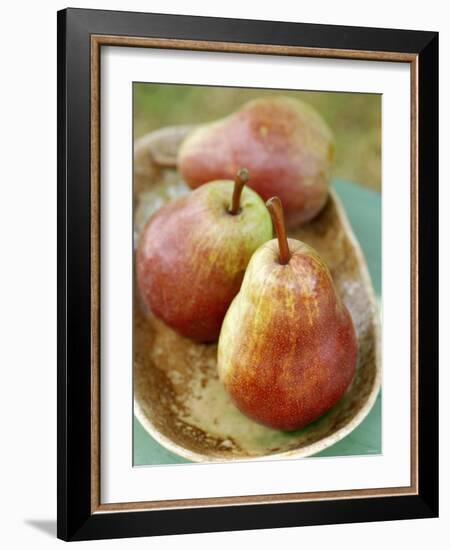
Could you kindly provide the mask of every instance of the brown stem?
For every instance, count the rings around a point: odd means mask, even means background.
[[[241,195],[244,185],[248,182],[249,178],[249,174],[247,169],[243,168],[238,171],[235,178],[234,188],[232,198],[231,205],[229,211],[230,214],[235,215],[240,212],[240,199]]]
[[[286,235],[282,204],[280,199],[276,196],[269,199],[266,204],[271,216],[273,225],[278,239],[279,249],[279,259],[281,264],[284,265],[288,263],[291,257],[291,256]]]

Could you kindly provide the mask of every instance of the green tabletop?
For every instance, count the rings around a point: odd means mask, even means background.
[[[376,294],[381,298],[381,198],[380,194],[357,185],[339,180],[333,180],[333,187],[344,204],[348,217],[364,253],[368,266]],[[338,456],[379,454],[381,450],[381,393],[377,399],[371,411],[362,423],[346,437],[334,445],[314,456]],[[146,431],[135,417],[133,429],[133,462],[135,466],[144,465],[156,465],[185,463],[190,462],[161,447]]]

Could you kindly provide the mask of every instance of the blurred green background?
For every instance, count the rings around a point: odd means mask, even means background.
[[[209,122],[230,114],[251,99],[277,94],[298,98],[312,105],[321,114],[333,131],[336,139],[336,162],[333,176],[344,179],[377,191],[381,191],[381,95],[332,92],[317,92],[197,86],[181,85],[164,85],[144,83],[134,83],[134,135],[135,139],[150,131],[169,125],[193,124]]]

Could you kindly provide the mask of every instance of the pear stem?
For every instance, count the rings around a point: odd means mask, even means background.
[[[276,235],[278,239],[279,249],[279,256],[280,264],[285,265],[289,262],[291,255],[288,244],[285,227],[282,203],[280,199],[276,196],[269,199],[265,202],[271,216]]]
[[[234,187],[233,192],[231,204],[229,211],[230,214],[235,215],[240,212],[240,201],[241,195],[244,185],[248,182],[249,178],[249,174],[247,169],[243,168],[237,172],[235,179]]]

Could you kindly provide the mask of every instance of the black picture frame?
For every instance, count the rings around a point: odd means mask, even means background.
[[[78,9],[58,11],[58,363],[58,510],[57,537],[66,540],[79,540],[267,528],[436,517],[438,513],[438,33],[431,32],[199,17]],[[92,356],[91,327],[91,146],[91,35],[129,36],[314,48],[359,52],[398,52],[417,55],[418,199],[418,365],[418,494],[388,497],[352,498],[228,506],[145,510],[96,513],[92,511],[91,491],[94,480],[91,456],[91,362]]]

